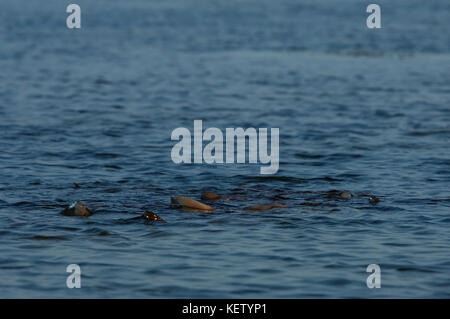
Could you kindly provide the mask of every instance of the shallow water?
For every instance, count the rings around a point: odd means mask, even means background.
[[[365,7],[358,1],[340,1],[338,6],[325,1],[213,1],[78,1],[82,9],[82,30],[67,30],[65,4],[55,0],[45,1],[6,0],[0,3],[0,297],[139,297],[230,297],[239,298],[280,297],[450,297],[450,200],[449,189],[450,167],[449,141],[450,133],[450,64],[448,28],[449,1],[381,1],[383,29],[367,31]],[[280,127],[280,171],[274,176],[259,175],[260,165],[175,165],[170,158],[172,130],[178,127],[193,129],[193,120],[202,118],[204,127]],[[170,205],[170,196],[183,195],[198,199],[208,189],[233,199],[210,204],[217,207],[213,214],[184,212]],[[76,199],[82,201],[96,212],[90,218],[65,217],[58,213]],[[66,289],[66,265],[78,263],[82,270],[82,289]],[[382,289],[367,289],[365,268],[372,263],[381,265]],[[244,206],[279,201],[290,207],[261,212],[246,211]],[[147,210],[155,211],[168,222],[150,224],[132,219]],[[356,195],[348,201],[329,195],[331,190],[347,190]],[[363,194],[376,195],[381,201],[373,206]]]

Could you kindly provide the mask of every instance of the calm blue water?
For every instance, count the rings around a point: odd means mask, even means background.
[[[0,4],[0,298],[215,297],[254,298],[265,297],[450,297],[450,144],[450,81],[449,0],[378,1],[382,8],[382,30],[368,30],[365,25],[367,3],[359,1],[184,0],[168,1],[76,1],[82,7],[82,30],[66,29],[65,1],[2,0]],[[202,118],[204,127],[280,127],[280,171],[274,176],[259,175],[260,165],[175,165],[170,158],[172,130],[180,126],[193,129],[193,120]],[[233,200],[211,204],[218,208],[213,214],[183,212],[170,206],[170,196],[183,195],[198,199],[207,190],[230,196]],[[84,201],[96,214],[86,219],[59,215],[61,210],[75,200]],[[66,265],[78,263],[82,271],[82,289],[66,289]],[[373,263],[381,265],[381,289],[366,288],[366,266]],[[259,212],[247,212],[244,207],[273,201],[285,203],[290,208]],[[155,211],[168,222],[151,225],[132,219],[147,210]],[[356,196],[348,200],[328,197],[330,190],[348,190]],[[373,206],[362,193],[378,196],[381,202]]]

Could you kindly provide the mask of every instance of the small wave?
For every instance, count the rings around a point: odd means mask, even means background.
[[[450,130],[432,130],[430,131],[411,131],[407,133],[406,134],[406,135],[411,136],[420,136],[439,135],[446,135],[450,134]]]
[[[32,237],[31,238],[31,239],[38,240],[67,240],[69,239],[63,236],[52,236],[40,235],[36,235]]]

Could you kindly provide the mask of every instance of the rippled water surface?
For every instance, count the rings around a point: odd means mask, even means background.
[[[383,29],[367,30],[365,5],[358,1],[245,1],[178,0],[174,1],[78,1],[82,9],[82,30],[66,29],[65,1],[2,0],[0,10],[0,297],[137,297],[142,298],[165,297],[450,297],[450,184],[450,108],[449,1],[381,1]],[[202,118],[204,127],[280,127],[280,171],[274,176],[259,175],[260,165],[175,165],[171,159],[171,131],[178,127],[193,129],[193,120]],[[211,214],[182,211],[170,205],[170,196],[183,195],[198,199],[203,191],[213,191],[231,199],[212,203],[217,209]],[[88,218],[67,217],[58,213],[76,199],[82,201],[96,213]],[[66,265],[78,263],[82,270],[82,289],[66,289]],[[382,289],[366,288],[366,266],[373,263],[381,265]],[[133,218],[150,209],[168,222],[149,224]],[[253,204],[283,203],[290,207],[258,212],[243,209]],[[355,197],[342,199],[337,191],[349,190]],[[380,203],[370,203],[368,195],[380,198]]]

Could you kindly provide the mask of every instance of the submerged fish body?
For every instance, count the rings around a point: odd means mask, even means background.
[[[339,197],[343,199],[349,199],[353,197],[353,193],[352,195],[351,193],[347,191],[343,191],[343,192],[339,194]]]
[[[203,194],[202,192],[201,198],[202,200],[206,200],[210,201],[217,200],[221,199],[221,195],[215,193],[209,192],[204,192]]]
[[[270,204],[261,204],[250,206],[245,208],[246,210],[261,211],[269,210],[275,208],[287,208],[289,207],[285,205],[280,203],[274,203]]]
[[[176,196],[178,197],[174,197],[171,199],[172,203],[180,206],[184,208],[195,209],[193,210],[204,211],[211,211],[215,210],[215,208],[197,201],[187,197],[181,196]]]

